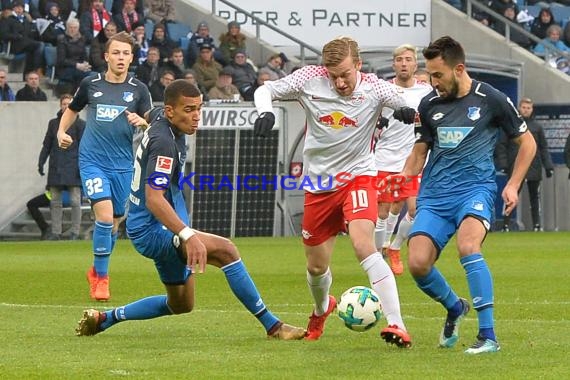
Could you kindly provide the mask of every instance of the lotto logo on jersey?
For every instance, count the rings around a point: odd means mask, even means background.
[[[173,158],[159,155],[157,158],[155,169],[155,172],[159,172],[169,174],[173,173],[172,172],[173,162]]]
[[[454,148],[458,146],[473,129],[473,127],[438,127],[437,131],[438,135],[439,145],[440,148]]]
[[[96,121],[111,122],[113,121],[128,108],[124,106],[106,105],[102,104],[98,104],[96,111]]]

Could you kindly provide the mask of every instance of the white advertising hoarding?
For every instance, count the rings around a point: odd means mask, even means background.
[[[431,10],[431,0],[401,0],[397,1],[375,0],[313,0],[309,1],[297,0],[262,2],[258,0],[235,0],[233,4],[319,50],[326,42],[340,35],[350,36],[356,39],[361,47],[393,47],[408,43],[418,46],[427,46],[430,40]],[[229,21],[236,21],[242,24],[243,30],[255,35],[256,25],[252,18],[217,1],[216,6],[216,15]],[[291,46],[295,44],[288,39],[262,26],[261,31],[261,39],[275,46]],[[207,9],[211,9],[212,0],[194,0],[195,3]]]

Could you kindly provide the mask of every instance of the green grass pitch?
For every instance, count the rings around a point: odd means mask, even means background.
[[[497,333],[502,349],[499,353],[471,357],[462,351],[474,341],[477,330],[476,314],[472,312],[462,325],[460,341],[455,349],[445,350],[436,347],[445,312],[443,308],[419,291],[407,271],[397,279],[404,318],[413,339],[413,349],[405,350],[386,345],[379,337],[379,327],[363,333],[350,332],[335,315],[329,319],[323,337],[317,342],[300,341],[286,342],[266,340],[263,328],[232,295],[221,272],[217,268],[208,267],[206,273],[197,275],[196,308],[191,314],[122,323],[94,337],[76,337],[73,330],[85,307],[105,308],[124,304],[145,296],[164,293],[151,261],[135,253],[130,241],[119,241],[111,259],[111,301],[104,305],[89,300],[85,272],[91,262],[90,242],[0,243],[0,379],[76,379],[101,378],[162,379],[489,379],[562,379],[570,375],[570,296],[568,275],[570,266],[570,233],[492,233],[485,242],[484,253],[494,277]],[[287,323],[305,326],[312,307],[305,276],[305,260],[300,238],[242,238],[235,240],[247,267],[269,308]],[[338,237],[332,264],[333,278],[332,294],[338,296],[347,288],[368,283],[352,252],[347,237]],[[452,242],[442,255],[438,266],[459,295],[468,297],[467,283]]]

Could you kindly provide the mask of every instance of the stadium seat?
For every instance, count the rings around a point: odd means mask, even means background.
[[[187,37],[181,37],[179,40],[179,44],[180,48],[182,48],[184,52],[184,55],[185,57],[188,50],[190,39]]]
[[[558,6],[554,7],[550,7],[550,9],[557,23],[561,25],[564,25],[566,21],[567,22],[570,17],[570,6]]]
[[[177,22],[168,22],[166,25],[168,35],[170,39],[180,44],[180,38],[186,38],[189,33],[191,33],[191,29],[188,25]]]
[[[541,7],[536,5],[527,5],[529,6],[525,6],[522,8],[527,10],[529,15],[533,16],[534,18],[538,17]]]
[[[46,42],[44,50],[44,57],[47,70],[46,71],[46,75],[48,75],[50,83],[53,83],[55,79],[55,74],[57,59],[57,48]]]

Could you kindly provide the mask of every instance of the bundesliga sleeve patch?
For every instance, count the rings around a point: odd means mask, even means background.
[[[155,168],[155,172],[159,172],[168,174],[172,174],[173,158],[171,157],[162,156],[158,155]]]

